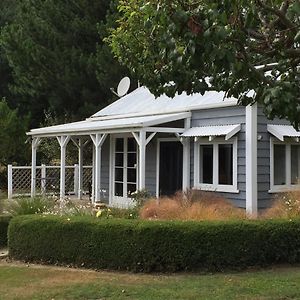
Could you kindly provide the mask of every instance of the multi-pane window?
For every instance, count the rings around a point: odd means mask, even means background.
[[[237,140],[233,138],[232,142],[226,142],[220,139],[218,139],[211,142],[201,142],[195,143],[195,167],[194,171],[195,181],[195,187],[205,190],[212,190],[228,192],[237,192]]]
[[[284,190],[296,185],[300,185],[300,145],[296,144],[288,143],[279,143],[273,142],[271,150],[272,151],[271,160],[271,190],[278,191],[282,189]]]

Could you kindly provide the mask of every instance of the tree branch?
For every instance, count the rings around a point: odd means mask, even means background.
[[[295,33],[295,27],[293,23],[287,18],[285,12],[284,14],[284,9],[283,11],[279,9],[279,10],[267,5],[261,0],[256,0],[256,1],[260,7],[261,6],[264,9],[270,12],[271,12],[277,16],[278,16],[281,22],[282,23],[288,28],[292,29]]]

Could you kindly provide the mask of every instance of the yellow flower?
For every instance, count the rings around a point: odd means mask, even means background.
[[[102,211],[103,210],[99,210],[96,214],[97,219],[98,218],[101,217]]]

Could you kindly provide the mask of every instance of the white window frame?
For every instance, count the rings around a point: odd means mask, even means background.
[[[270,140],[270,188],[269,193],[286,192],[292,190],[299,190],[300,188],[300,184],[292,184],[291,181],[291,146],[293,145],[300,146],[299,142],[297,142],[291,139],[287,140],[283,142],[278,140],[278,139],[271,137]],[[274,145],[285,145],[285,172],[286,184],[284,185],[275,185],[274,182]]]
[[[229,140],[225,140],[225,139],[221,137],[217,137],[212,140],[208,138],[195,138],[194,143],[194,188],[206,191],[211,191],[231,193],[239,193],[237,179],[238,157],[237,152],[237,148],[238,142],[237,137],[234,137]],[[219,184],[219,167],[218,154],[219,148],[218,146],[224,144],[229,144],[233,146],[233,185],[225,185]],[[213,184],[208,184],[200,183],[200,145],[213,145]]]

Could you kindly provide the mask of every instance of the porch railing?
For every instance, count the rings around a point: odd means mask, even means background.
[[[30,195],[31,185],[31,166],[16,166],[8,165],[8,199],[22,195],[26,196]],[[50,166],[42,165],[36,167],[36,176],[35,180],[37,193],[44,194],[59,194],[60,184],[60,166]],[[74,166],[66,166],[66,175],[65,179],[66,185],[66,195],[77,194],[79,186],[79,167],[76,163]],[[88,192],[92,181],[92,166],[83,166],[83,191]]]

